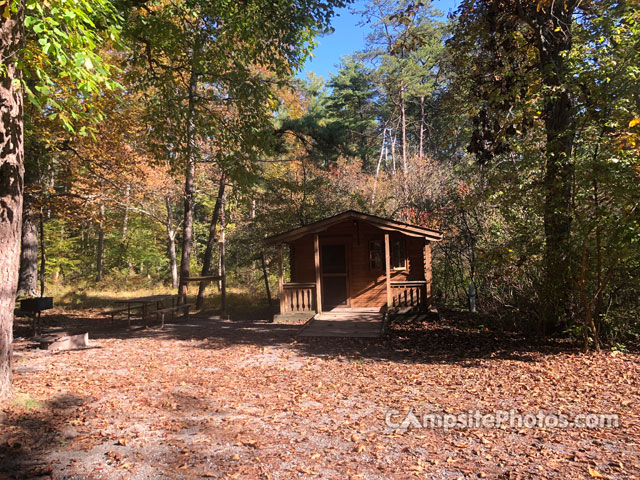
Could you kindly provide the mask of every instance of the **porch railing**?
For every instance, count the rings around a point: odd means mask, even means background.
[[[391,306],[400,308],[405,307],[425,307],[427,304],[426,285],[427,281],[392,281],[391,284],[393,305]]]
[[[315,283],[283,283],[283,294],[280,300],[280,310],[282,314],[287,313],[315,312],[315,290],[316,286]]]

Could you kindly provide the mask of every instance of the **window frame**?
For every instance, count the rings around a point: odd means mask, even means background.
[[[398,238],[395,238],[390,241],[390,266],[391,270],[396,271],[402,271],[407,270],[407,255],[406,240],[403,236]],[[394,263],[395,258],[396,244],[401,246],[400,250],[402,258],[400,264],[396,266]]]
[[[390,270],[395,271],[404,271],[408,269],[408,259],[406,241],[405,237],[398,237],[390,239]],[[371,239],[368,244],[369,246],[369,269],[384,271],[386,270],[386,254],[384,244],[384,240],[375,239]],[[394,265],[394,260],[397,250],[400,250],[401,257],[398,265]],[[380,266],[374,266],[374,256],[375,254],[379,255],[380,262]]]
[[[378,270],[385,271],[385,262],[384,241],[373,239],[369,241],[369,270]],[[374,253],[379,255],[380,266],[374,266]],[[372,247],[377,244],[377,248],[375,249]]]

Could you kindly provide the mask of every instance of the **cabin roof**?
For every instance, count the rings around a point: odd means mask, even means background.
[[[429,228],[388,219],[352,210],[348,210],[339,214],[269,237],[264,240],[267,245],[273,245],[290,242],[298,239],[308,234],[321,232],[336,224],[348,219],[359,220],[365,222],[387,231],[397,231],[409,236],[418,237],[422,237],[430,241],[440,241],[443,237],[443,233],[437,230]]]

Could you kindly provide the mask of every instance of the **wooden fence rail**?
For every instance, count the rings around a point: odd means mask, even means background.
[[[280,301],[280,310],[281,314],[288,313],[311,312],[315,312],[315,283],[283,283],[283,297]]]
[[[427,303],[426,292],[426,281],[395,281],[391,283],[393,307],[425,307]]]

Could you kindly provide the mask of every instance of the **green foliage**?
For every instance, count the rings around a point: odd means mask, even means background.
[[[97,95],[104,89],[118,88],[118,84],[113,81],[113,72],[115,68],[103,52],[105,44],[115,45],[118,39],[122,18],[109,0],[54,0],[47,2],[27,0],[25,6],[26,45],[20,60],[24,78],[25,91],[29,100],[51,118],[57,117],[67,130],[74,131],[75,125],[80,119],[101,119],[99,107],[91,101],[91,97]],[[84,133],[84,127],[79,133]]]
[[[134,47],[135,59],[139,68],[145,68],[144,85],[150,93],[149,114],[158,147],[181,165],[180,160],[193,155],[198,159],[217,163],[239,185],[250,185],[258,175],[256,160],[270,148],[271,115],[278,105],[274,89],[285,84],[308,56],[314,35],[327,27],[334,8],[345,5],[343,1],[287,0],[269,1],[253,0],[248,2],[149,2],[148,8],[132,17],[127,34]]]
[[[34,182],[59,194],[79,192],[80,199],[69,208],[45,208],[48,275],[81,282],[94,276],[98,229],[97,202],[105,201],[105,268],[107,283],[168,282],[166,196],[173,202],[173,229],[180,230],[181,181],[160,177],[128,203],[121,198],[123,185],[114,171],[127,180],[150,175],[127,170],[127,163],[159,167],[170,161],[174,179],[183,175],[186,157],[196,160],[193,271],[200,269],[216,194],[212,181],[223,171],[230,177],[226,213],[227,267],[229,282],[262,297],[264,290],[261,261],[264,237],[352,208],[440,228],[446,239],[434,251],[434,289],[440,302],[465,307],[470,282],[478,287],[478,307],[500,327],[538,333],[545,318],[548,242],[547,228],[550,100],[567,91],[571,98],[570,188],[566,191],[571,229],[565,254],[570,260],[568,323],[565,334],[619,347],[638,338],[640,267],[640,161],[640,127],[637,85],[640,60],[640,11],[629,2],[593,2],[570,19],[572,42],[562,54],[561,89],[550,85],[536,45],[536,29],[513,9],[521,2],[466,1],[448,25],[426,4],[375,0],[363,15],[373,26],[366,50],[346,59],[327,85],[317,77],[303,83],[289,78],[307,57],[315,34],[327,27],[332,10],[345,2],[288,1],[210,2],[157,0],[132,11],[123,10],[128,62],[122,77],[127,93],[113,97],[131,106],[136,95],[143,107],[121,111],[135,118],[142,135],[135,136],[124,127],[106,148],[92,150],[101,162],[71,163],[61,152],[46,151],[49,144],[34,136],[28,143],[31,159],[43,172]],[[111,48],[120,21],[111,4],[61,1],[30,5],[30,40],[25,55],[26,81],[46,114],[69,111],[71,123],[101,107],[108,97],[96,95],[113,72],[102,47]],[[275,255],[266,251],[268,275],[275,296]],[[72,7],[82,10],[74,18],[50,10],[51,6]],[[71,37],[67,47],[54,22],[65,35],[88,30],[87,38]],[[33,115],[29,132],[50,131]],[[122,234],[126,205],[130,205],[127,235]],[[527,14],[535,12],[535,3],[525,5]]]

